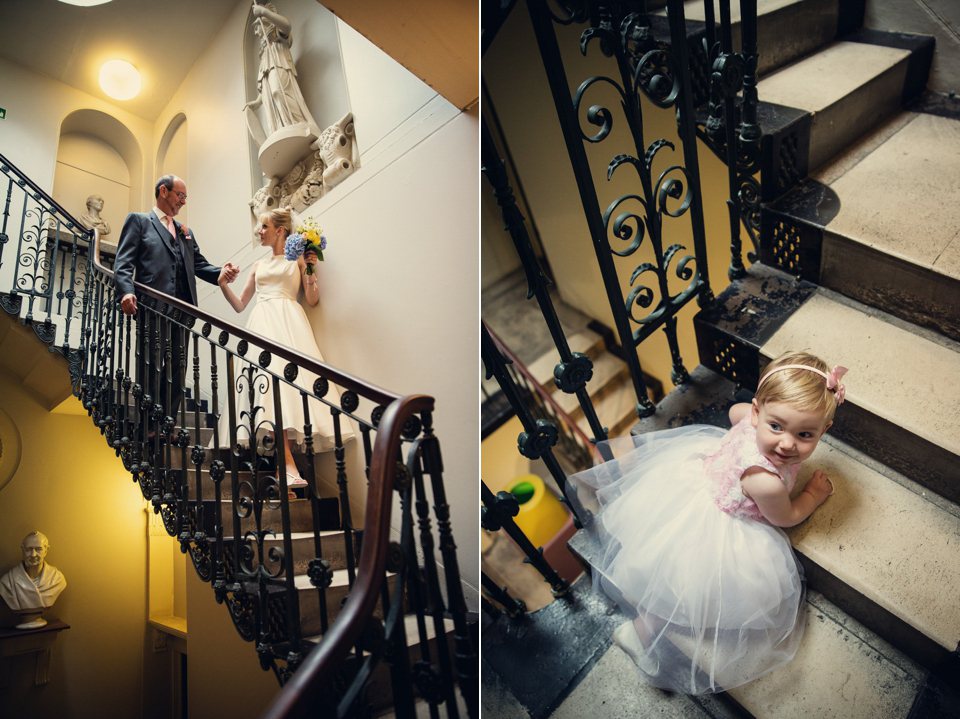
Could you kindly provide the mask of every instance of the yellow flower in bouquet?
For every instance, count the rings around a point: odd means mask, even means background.
[[[287,260],[294,261],[308,251],[315,252],[320,262],[324,260],[322,252],[326,247],[327,241],[319,225],[314,218],[309,217],[296,228],[296,232],[288,237],[284,249],[284,253]],[[314,271],[313,264],[307,263],[306,275],[312,275]]]

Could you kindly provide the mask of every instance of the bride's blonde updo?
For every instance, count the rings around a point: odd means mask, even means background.
[[[265,223],[268,221],[274,226],[285,230],[285,238],[293,233],[293,219],[291,210],[288,208],[282,208],[263,212],[259,215],[258,219],[260,223]]]

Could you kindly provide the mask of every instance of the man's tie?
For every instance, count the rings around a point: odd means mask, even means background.
[[[176,232],[174,222],[172,216],[165,216],[166,225],[172,236],[176,239]]]

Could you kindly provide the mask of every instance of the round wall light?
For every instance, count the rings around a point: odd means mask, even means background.
[[[101,87],[107,95],[118,100],[127,100],[133,98],[139,93],[141,86],[140,74],[134,66],[124,60],[112,60],[103,64],[100,70],[99,81]]]

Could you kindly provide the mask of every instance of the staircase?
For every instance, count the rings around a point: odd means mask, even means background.
[[[109,268],[87,259],[90,246],[99,257],[97,233],[77,229],[77,222],[1,155],[6,200],[0,232],[0,347],[8,359],[0,363],[50,408],[75,394],[171,536],[177,539],[201,580],[212,586],[211,599],[225,606],[240,636],[251,643],[250,659],[275,675],[283,688],[264,716],[279,719],[320,711],[329,716],[369,716],[374,710],[411,718],[422,708],[454,718],[475,712],[475,642],[463,599],[443,483],[439,443],[432,429],[433,398],[419,395],[401,397],[252,334],[230,323],[138,285],[140,307],[136,322],[120,313]],[[252,374],[249,395],[256,397],[260,383],[290,383],[304,370],[319,376],[310,389],[297,389],[307,417],[329,411],[335,431],[331,468],[321,461],[310,442],[296,458],[310,486],[287,491],[282,444],[262,442],[248,449],[226,449],[242,424],[250,437],[281,413],[281,398],[243,413],[235,411],[234,391]],[[175,342],[182,342],[186,364],[183,383],[168,390],[182,394],[179,411],[167,417],[170,396],[149,397]],[[358,431],[356,459],[347,458],[341,430],[349,420]],[[399,509],[399,534],[390,532],[395,492]],[[229,418],[230,436],[217,436],[219,416]]]
[[[833,364],[847,365],[847,401],[838,410],[834,425],[800,474],[799,486],[819,467],[831,477],[837,492],[804,523],[787,531],[808,579],[807,630],[794,662],[749,684],[714,697],[669,696],[642,684],[608,634],[623,618],[591,596],[588,580],[581,580],[569,601],[556,601],[531,620],[527,643],[550,682],[516,679],[496,648],[485,642],[485,709],[500,717],[558,717],[594,715],[716,717],[960,717],[960,351],[960,248],[956,217],[960,203],[960,102],[924,90],[934,45],[931,38],[864,30],[848,5],[810,0],[792,3],[760,3],[760,123],[764,133],[758,261],[694,319],[701,366],[632,430],[636,434],[694,422],[729,426],[725,411],[733,402],[749,400],[765,363],[787,349],[805,349]],[[548,636],[576,620],[579,657],[565,661],[545,659]],[[586,560],[597,550],[581,532],[570,547]],[[502,637],[507,621],[501,616],[484,627],[489,637]],[[700,3],[686,3],[686,18],[695,20]]]

